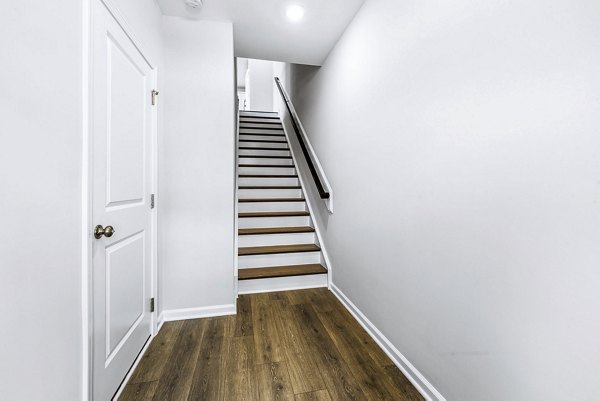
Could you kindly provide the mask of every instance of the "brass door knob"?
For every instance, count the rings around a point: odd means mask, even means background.
[[[112,226],[106,226],[106,228],[103,228],[102,225],[97,225],[94,231],[94,235],[96,239],[100,239],[103,235],[108,238],[112,237],[112,235],[116,232]]]

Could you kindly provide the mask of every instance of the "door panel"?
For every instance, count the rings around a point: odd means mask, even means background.
[[[93,322],[92,389],[93,401],[106,401],[112,398],[151,334],[150,300],[151,296],[151,212],[149,204],[152,172],[151,161],[152,111],[150,94],[155,74],[147,61],[100,0],[94,0],[92,14],[91,123],[92,165],[92,225],[113,226],[115,231],[111,237],[92,238],[92,305]]]
[[[137,234],[106,248],[106,304],[107,316],[106,321],[107,359],[122,342],[126,341],[131,332],[140,324],[140,320],[143,316],[145,303],[144,294],[144,233]]]
[[[107,155],[108,173],[108,206],[142,202],[144,193],[144,170],[145,110],[145,103],[147,99],[146,75],[143,66],[137,65],[115,39],[109,35],[108,40],[108,92],[109,106],[108,115],[109,131],[108,135],[109,147]]]

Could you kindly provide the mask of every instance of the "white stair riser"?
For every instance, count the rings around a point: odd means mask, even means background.
[[[279,175],[277,174],[286,175],[292,175],[296,174],[295,168],[290,166],[289,168],[275,167],[239,167],[239,174],[260,174]]]
[[[257,150],[253,149],[249,150],[245,149],[239,149],[238,152],[239,155],[255,155],[276,156],[290,156],[290,154],[289,150]]]
[[[312,288],[327,287],[328,283],[327,274],[319,274],[317,275],[312,275],[288,277],[248,280],[241,280],[238,284],[238,289],[240,294],[247,294],[265,292],[269,292],[308,288]]]
[[[238,265],[239,269],[290,265],[322,263],[320,252],[306,252],[302,253],[288,253],[265,255],[239,256],[238,259]]]
[[[261,217],[243,218],[239,218],[238,222],[239,228],[259,228],[280,227],[303,226],[312,226],[309,216],[290,216],[288,217]]]
[[[240,111],[240,116],[251,116],[266,117],[264,116],[273,117],[278,117],[278,113],[274,111],[253,111],[243,110],[245,111]]]
[[[248,118],[245,116],[241,116],[240,120],[240,124],[244,124],[246,122],[268,122],[266,123],[279,122],[280,124],[280,120],[279,119],[265,118],[256,118],[254,117]]]
[[[247,198],[302,198],[302,191],[298,189],[238,189],[238,199]]]
[[[269,246],[282,245],[307,244],[315,244],[315,233],[288,233],[286,234],[273,234],[251,235],[238,235],[238,246],[242,247]]]
[[[244,178],[240,177],[238,182],[240,186],[263,186],[267,185],[272,186],[295,186],[299,185],[297,178]]]
[[[281,134],[281,136],[260,135],[248,134],[240,134],[240,135],[239,139],[244,140],[266,140],[273,141],[271,140],[278,141],[287,141],[286,137]]]
[[[246,203],[241,201],[238,206],[239,213],[250,212],[267,212],[290,211],[307,211],[305,202],[251,202]]]
[[[252,142],[239,142],[239,147],[243,147],[260,148],[265,147],[277,149],[288,150],[288,146],[287,142],[285,142],[276,141],[277,143]]]
[[[275,158],[263,158],[245,157],[241,157],[237,159],[239,164],[266,164],[289,165],[293,165],[293,159]]]

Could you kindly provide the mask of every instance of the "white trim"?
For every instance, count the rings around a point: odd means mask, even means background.
[[[306,203],[310,214],[310,218],[313,224],[318,243],[325,262],[328,273],[327,272],[328,280],[328,288],[331,288],[333,267],[324,243],[319,225],[317,219],[313,217],[315,215],[311,197],[307,195],[305,190],[306,186],[304,178],[302,173],[298,166],[297,158],[293,146],[291,146],[290,135],[286,128],[283,115],[284,111],[278,113],[286,139],[288,143],[290,152],[292,156],[294,164]],[[285,105],[281,106],[285,108]]]
[[[112,0],[97,0],[105,5],[106,8],[120,26],[147,63],[153,70],[157,65],[153,61],[158,56],[148,51],[150,48],[138,37],[137,37],[124,16],[119,9],[117,5],[118,1]]]
[[[140,352],[127,374],[125,378],[118,389],[113,398],[113,400],[118,401],[122,393],[126,387],[131,377],[145,353],[154,339],[156,335],[152,335],[147,341],[145,345]]]
[[[421,394],[429,401],[447,401],[433,386],[410,362],[361,311],[349,299],[335,284],[331,284],[331,292],[336,296],[379,346],[410,381]]]
[[[203,307],[166,310],[165,309],[161,315],[163,322],[183,320],[204,318],[221,316],[234,315],[236,314],[236,304],[228,304],[224,305],[219,305]]]
[[[156,334],[158,334],[162,328],[165,322],[164,318],[164,314],[162,313],[158,316],[157,321],[157,327]]]
[[[91,292],[90,288],[91,282],[92,255],[91,244],[91,198],[90,178],[91,170],[90,166],[91,162],[90,135],[91,129],[90,124],[91,68],[91,31],[92,27],[91,14],[91,0],[87,0],[82,3],[82,108],[82,184],[81,239],[82,252],[81,257],[82,268],[81,289],[81,319],[82,351],[81,368],[82,372],[81,379],[81,400],[86,401],[91,399],[92,361],[91,354],[92,346],[91,299]]]
[[[233,274],[234,299],[238,299],[239,289],[238,273],[239,267],[239,258],[238,254],[239,238],[238,231],[239,233],[239,219],[238,215],[239,207],[239,152],[238,148],[239,144],[239,122],[240,118],[239,101],[236,95],[236,105],[238,110],[236,111],[234,147],[234,161],[235,165],[234,176],[234,245],[233,254],[234,252]],[[237,72],[237,61],[236,63],[236,74]]]
[[[153,335],[158,334],[158,326],[157,317],[159,308],[158,289],[158,210],[160,202],[158,198],[158,141],[159,123],[158,125],[159,116],[160,98],[153,107],[151,104],[152,122],[151,143],[151,168],[152,172],[151,185],[151,192],[154,196],[154,208],[150,210],[151,244],[152,248],[151,257],[151,292],[150,297],[154,299],[155,310],[151,314],[151,330]],[[151,71],[152,77],[151,76],[153,90],[158,90],[158,67],[154,66]]]

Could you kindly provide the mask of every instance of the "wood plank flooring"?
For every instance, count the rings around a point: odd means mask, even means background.
[[[238,297],[238,315],[166,323],[147,350],[119,399],[123,401],[367,401],[424,401],[424,399],[328,289],[305,290],[246,295]]]

